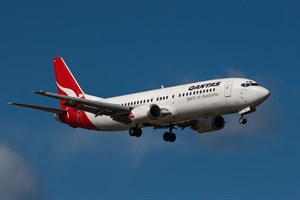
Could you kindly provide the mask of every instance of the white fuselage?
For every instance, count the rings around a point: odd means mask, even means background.
[[[171,87],[164,88],[143,92],[103,99],[89,95],[85,95],[86,99],[96,100],[127,106],[134,108],[143,105],[156,104],[164,111],[172,113],[172,114],[154,121],[153,124],[170,124],[183,121],[187,121],[196,119],[222,115],[238,112],[248,107],[256,107],[262,103],[269,95],[269,91],[262,87],[257,85],[256,82],[248,79],[236,78],[229,78],[225,79],[218,79],[192,83]],[[128,130],[134,123],[127,125],[115,121],[109,116],[99,116],[86,112],[87,116],[91,121],[99,130],[108,131]],[[255,84],[251,85],[250,86],[250,82]],[[249,85],[244,86],[247,82]]]

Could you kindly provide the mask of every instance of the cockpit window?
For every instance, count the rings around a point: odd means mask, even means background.
[[[246,83],[242,83],[241,86],[244,87],[255,86],[259,86],[259,84],[255,82],[250,81],[246,81]]]

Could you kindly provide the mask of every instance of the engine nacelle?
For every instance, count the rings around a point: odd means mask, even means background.
[[[161,115],[161,110],[159,106],[155,104],[150,104],[152,105],[145,105],[139,106],[133,109],[130,113],[129,117],[133,122],[140,123],[145,123],[153,121],[160,119]]]
[[[199,133],[203,133],[208,132],[215,131],[223,129],[225,125],[225,121],[223,117],[221,116],[215,116],[217,117],[212,117],[205,119],[198,119],[198,120],[191,128]]]

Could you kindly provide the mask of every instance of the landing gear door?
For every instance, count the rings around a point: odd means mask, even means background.
[[[230,81],[226,83],[225,88],[225,93],[224,91],[225,97],[230,97],[231,96],[232,86],[233,83],[234,82]]]

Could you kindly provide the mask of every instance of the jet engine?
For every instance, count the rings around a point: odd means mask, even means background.
[[[161,110],[159,106],[155,104],[150,104],[152,105],[142,105],[135,108],[131,111],[129,117],[133,122],[140,123],[145,123],[153,121],[160,119],[161,115]]]
[[[223,117],[221,116],[215,116],[217,117],[203,118],[199,119],[194,123],[196,124],[192,125],[192,129],[198,132],[199,133],[203,133],[208,132],[215,131],[223,129],[225,125],[225,121]]]

